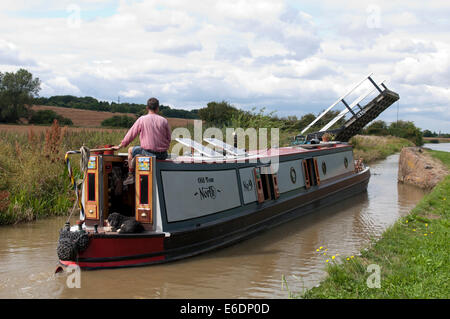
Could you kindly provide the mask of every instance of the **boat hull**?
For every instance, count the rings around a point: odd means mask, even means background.
[[[237,243],[259,233],[291,220],[365,191],[370,178],[370,170],[367,168],[361,172],[349,174],[327,182],[308,190],[303,193],[284,198],[253,212],[237,217],[208,224],[203,224],[199,227],[171,232],[170,235],[162,233],[120,234],[91,234],[89,247],[84,251],[79,253],[76,261],[59,261],[63,266],[77,265],[83,269],[95,269],[114,268],[149,265],[178,260]]]

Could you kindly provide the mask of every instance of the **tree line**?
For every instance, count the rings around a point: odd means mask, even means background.
[[[274,111],[265,114],[265,108],[261,108],[257,112],[255,107],[248,111],[242,110],[237,108],[226,101],[220,102],[209,102],[205,108],[200,109],[198,113],[200,118],[208,124],[221,127],[225,126],[246,128],[253,127],[268,127],[266,128],[276,127],[286,131],[299,131],[311,123],[317,116],[312,113],[308,113],[299,118],[296,116],[278,117]],[[319,130],[339,114],[339,111],[330,111],[311,127],[309,131],[312,132]],[[345,123],[345,119],[341,119],[333,125],[331,129],[340,127]]]
[[[373,135],[384,136],[388,135],[395,136],[403,138],[410,140],[418,146],[423,145],[423,134],[420,128],[416,127],[413,122],[409,121],[404,121],[400,120],[396,122],[393,122],[389,125],[385,122],[381,120],[378,120],[371,123],[363,129],[362,134],[369,135]]]
[[[70,95],[58,95],[60,96],[42,97],[35,98],[33,103],[37,105],[56,106],[61,107],[81,109],[118,113],[132,113],[139,116],[145,113],[146,104],[126,103],[120,103],[104,101],[100,101],[92,97],[78,97]],[[160,114],[166,117],[173,117],[191,119],[198,119],[198,109],[191,110],[177,109],[164,105],[160,105]]]
[[[36,104],[121,113],[132,113],[137,115],[133,118],[126,115],[118,115],[103,121],[102,125],[112,127],[131,127],[138,116],[146,114],[145,104],[107,102],[98,100],[92,97],[77,97],[70,95],[65,95],[48,97],[38,97],[41,81],[25,69],[21,69],[16,72],[0,73],[0,123],[18,123],[22,117],[28,119],[29,123],[38,124],[51,124],[55,119],[64,125],[72,125],[72,121],[59,115],[55,112],[50,110],[32,111],[31,105]],[[314,120],[318,114],[308,113],[299,118],[295,116],[279,117],[272,112],[266,113],[264,107],[257,112],[255,107],[249,111],[239,109],[226,101],[217,102],[213,101],[208,103],[206,107],[192,110],[175,109],[164,105],[160,106],[160,115],[167,117],[174,117],[192,119],[200,119],[210,126],[227,127],[255,128],[262,127],[270,128],[276,127],[286,132],[298,132]],[[363,129],[361,133],[369,135],[391,135],[406,138],[412,141],[417,145],[423,145],[423,137],[436,137],[437,133],[426,130],[422,131],[409,121],[399,121],[388,124],[383,120],[374,121]],[[330,111],[311,128],[308,132],[314,132],[319,130],[336,116],[340,111]],[[346,122],[343,117],[330,129],[339,128]],[[440,134],[445,137],[450,134]]]

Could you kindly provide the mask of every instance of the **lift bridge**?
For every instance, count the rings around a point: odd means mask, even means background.
[[[316,139],[320,139],[326,132],[334,135],[336,141],[346,142],[352,137],[360,132],[363,127],[376,118],[386,109],[399,99],[399,94],[388,89],[384,83],[385,81],[377,83],[372,79],[372,72],[363,79],[323,112],[312,122],[302,130],[300,135],[304,134],[326,114],[341,102],[345,107],[339,114],[321,129],[317,132],[310,133],[305,137],[306,142]],[[364,83],[368,81],[371,83],[370,88],[352,102],[348,103],[345,99]],[[344,118],[349,111],[352,116],[346,121],[344,125],[339,128],[330,130],[330,128],[342,118]],[[361,105],[362,101],[375,92],[379,94],[365,105]]]

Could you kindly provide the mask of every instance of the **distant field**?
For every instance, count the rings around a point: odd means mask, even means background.
[[[437,141],[439,143],[450,143],[450,138],[436,137],[424,137],[423,139],[425,143],[432,143]]]
[[[75,126],[82,127],[101,127],[101,122],[106,119],[119,115],[126,115],[135,118],[135,114],[129,113],[118,113],[104,112],[62,107],[50,106],[35,105],[31,108],[36,111],[41,110],[52,110],[62,116],[71,119]],[[167,118],[171,127],[187,126],[189,124],[193,124],[194,120],[190,119],[174,118]]]
[[[51,126],[29,125],[22,125],[4,124],[0,124],[0,131],[4,131],[12,133],[16,132],[19,133],[27,133],[31,130],[35,133],[39,133],[44,132]],[[70,131],[106,131],[111,132],[120,130],[127,131],[124,129],[109,129],[98,127],[68,127],[66,128]]]

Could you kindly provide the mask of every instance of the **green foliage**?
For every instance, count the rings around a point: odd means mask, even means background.
[[[412,141],[415,145],[419,146],[423,145],[423,136],[421,130],[415,126],[413,122],[409,121],[397,121],[399,122],[394,122],[390,124],[389,129],[390,134],[394,136],[398,136],[399,137],[408,139]]]
[[[29,121],[29,124],[51,124],[53,123],[55,119],[62,125],[73,125],[73,123],[71,119],[63,117],[52,110],[40,110],[36,112],[32,111],[31,114],[32,114]]]
[[[423,137],[436,137],[439,135],[435,132],[431,132],[431,131],[427,129],[423,131]]]
[[[427,151],[434,157],[440,160],[441,161],[450,169],[450,159],[449,152],[439,151],[431,150]]]
[[[244,129],[249,128],[279,128],[282,133],[296,134],[302,129],[312,122],[317,117],[311,113],[303,115],[299,120],[296,116],[280,117],[276,116],[274,111],[265,114],[266,109],[264,107],[257,110],[256,106],[249,111],[245,111],[237,108],[225,101],[220,102],[210,102],[207,107],[199,110],[198,114],[203,121],[212,126],[224,127],[229,126],[236,128],[240,127]],[[308,130],[311,132],[318,131],[330,121],[339,114],[339,111],[330,111],[313,126]],[[330,128],[332,129],[340,127],[345,123],[345,119],[340,119]]]
[[[225,101],[220,102],[212,102],[208,103],[206,108],[203,108],[198,111],[198,114],[201,120],[205,121],[206,123],[218,126],[227,126],[231,124],[231,120],[234,115],[239,112],[239,110]]]
[[[30,127],[28,134],[18,133],[9,133],[0,131],[0,188],[0,225],[31,221],[42,217],[68,214],[74,203],[74,193],[70,183],[64,159],[65,152],[69,150],[77,150],[83,145],[94,148],[107,144],[118,144],[127,131],[123,129],[93,131],[88,129],[78,130],[57,129],[58,125],[54,125],[42,134],[35,134]],[[72,155],[70,159],[75,177],[81,178],[78,168],[80,155]],[[139,139],[137,138],[131,145],[139,145]]]
[[[274,117],[273,115],[275,112],[273,111],[267,114],[264,114],[266,108],[261,108],[257,113],[255,107],[250,111],[246,111],[238,110],[232,113],[230,121],[230,125],[234,128],[241,128],[245,129],[250,128],[265,128],[282,127],[283,125],[282,121]]]
[[[198,109],[194,109],[189,111],[182,109],[174,109],[168,106],[160,105],[159,109],[159,114],[166,117],[180,118],[191,119],[199,119],[198,111],[200,111]]]
[[[369,163],[378,160],[384,159],[388,156],[395,153],[399,152],[404,147],[413,146],[413,143],[409,140],[397,137],[391,136],[380,136],[360,135],[356,135],[350,139],[349,143],[354,146],[354,157],[363,159],[365,163]]]
[[[37,96],[40,89],[40,82],[39,78],[33,78],[31,73],[24,69],[21,69],[16,72],[12,72],[0,73],[0,122],[13,123],[17,123],[21,117],[28,117],[29,113],[29,107],[32,103],[35,96]]]
[[[113,127],[130,128],[134,123],[136,119],[134,119],[131,117],[124,115],[122,116],[114,116],[103,121],[102,121],[101,125],[107,127]]]
[[[415,145],[419,146],[423,145],[423,135],[420,129],[415,126],[413,122],[409,121],[404,121],[392,122],[389,126],[383,121],[379,120],[373,122],[363,130],[363,134],[370,135],[376,135],[380,136],[389,135],[404,138],[412,141]]]
[[[6,195],[0,206],[0,224],[7,224],[33,220],[37,218],[53,215],[58,215],[66,213],[73,203],[71,199],[70,182],[65,172],[65,167],[63,157],[64,153],[61,148],[62,142],[61,129],[47,129],[47,134],[36,135],[30,131],[28,135],[22,134],[13,134],[1,132],[0,145],[1,150],[0,157],[0,164],[4,170],[4,180],[0,185],[0,192]],[[54,128],[59,127],[55,123]]]
[[[379,120],[377,121],[373,121],[370,125],[365,128],[364,133],[364,134],[371,135],[377,135],[382,136],[389,135],[389,131],[386,122],[382,121],[383,120]]]

